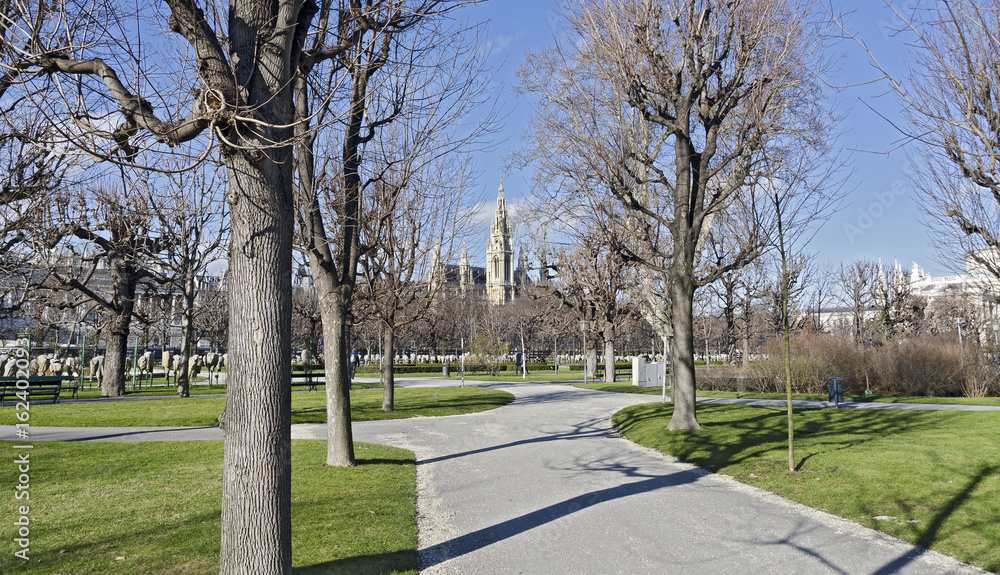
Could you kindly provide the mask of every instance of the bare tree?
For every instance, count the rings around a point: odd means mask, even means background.
[[[224,276],[223,281],[217,285],[213,284],[204,286],[199,291],[199,297],[196,301],[197,311],[193,314],[196,332],[210,341],[214,351],[219,352],[224,345],[228,351],[229,333],[229,296],[227,276]]]
[[[40,288],[73,292],[73,298],[61,305],[75,307],[92,304],[104,311],[106,343],[104,377],[102,383],[102,396],[122,396],[125,391],[126,354],[131,325],[136,310],[136,299],[140,283],[154,276],[153,257],[167,247],[169,240],[159,232],[141,183],[127,178],[123,169],[120,188],[110,181],[85,189],[78,188],[63,191],[59,197],[54,197],[42,226],[33,240],[36,246],[35,254],[44,273]]]
[[[845,267],[841,266],[838,280],[841,292],[840,296],[843,303],[849,310],[852,326],[852,336],[856,345],[861,346],[867,333],[868,321],[868,315],[874,304],[873,298],[876,266],[872,261],[858,260]]]
[[[579,319],[593,323],[590,328],[593,334],[588,340],[585,367],[589,376],[596,375],[598,342],[603,340],[605,363],[605,382],[614,382],[615,342],[619,329],[631,311],[624,301],[627,278],[626,263],[610,245],[606,230],[581,227],[576,228],[574,247],[567,249],[547,249],[556,259],[551,269],[556,274],[541,288],[561,302],[563,308],[574,310]]]
[[[692,303],[695,291],[728,270],[745,265],[761,253],[769,226],[758,186],[777,174],[783,162],[815,147],[828,125],[816,79],[823,71],[824,36],[817,11],[790,1],[747,1],[722,4],[706,0],[615,0],[606,2],[572,1],[563,15],[568,33],[554,51],[532,57],[523,73],[527,87],[543,96],[536,118],[545,137],[555,142],[552,153],[573,159],[566,168],[579,174],[572,189],[580,190],[579,179],[591,179],[628,211],[628,228],[636,231],[621,247],[630,259],[663,273],[672,311],[670,320],[675,343],[673,393],[675,405],[669,430],[700,429],[696,416]],[[725,221],[742,221],[751,234],[722,260],[702,261],[704,243],[715,225],[725,228]]]
[[[877,267],[876,276],[872,286],[872,301],[875,312],[871,322],[872,330],[879,333],[883,342],[902,336],[912,335],[920,330],[926,305],[925,299],[914,294],[911,287],[910,272],[902,269],[898,264],[894,265],[892,271],[887,274],[880,262]]]
[[[455,237],[464,234],[470,221],[465,199],[465,190],[472,186],[469,164],[456,154],[445,157],[424,157],[418,148],[387,171],[382,180],[371,187],[369,217],[365,218],[361,240],[372,248],[361,260],[364,280],[357,293],[367,300],[370,315],[376,318],[382,329],[383,369],[383,411],[394,410],[394,338],[397,331],[427,316],[430,306],[444,298],[445,264],[453,250]],[[415,147],[428,146],[423,150],[436,155],[436,146],[429,140],[423,141],[414,134],[405,138]]]
[[[372,3],[323,2],[232,0],[227,10],[214,2],[204,9],[194,0],[172,0],[138,7],[127,17],[117,3],[96,0],[79,3],[7,2],[0,42],[3,68],[0,97],[20,108],[32,107],[55,119],[64,140],[53,148],[100,160],[156,167],[160,151],[192,142],[191,162],[199,161],[217,149],[226,168],[232,229],[229,257],[230,325],[230,362],[226,408],[220,422],[224,431],[220,573],[286,573],[291,572],[290,482],[290,338],[291,249],[293,232],[293,85],[305,60],[337,57],[355,45],[352,33],[305,53],[304,44],[311,30],[324,32],[331,12],[364,20]],[[173,60],[158,57],[171,50],[179,56]],[[124,71],[135,72],[132,86]],[[157,50],[142,50],[155,42]]]
[[[474,95],[482,62],[476,41],[444,16],[468,0],[388,0],[336,10],[337,26],[327,25],[335,13],[319,11],[323,23],[309,39],[311,45],[294,88],[296,124],[296,183],[299,199],[298,222],[302,248],[307,256],[323,314],[327,387],[328,439],[327,464],[338,466],[355,465],[351,428],[348,357],[348,313],[356,286],[359,259],[371,247],[361,244],[359,232],[364,218],[364,199],[370,186],[384,179],[380,170],[387,169],[406,154],[370,162],[370,158],[385,157],[379,146],[392,140],[380,138],[381,129],[408,117],[425,128],[436,130],[437,143],[445,130],[440,123],[465,115],[481,101]],[[332,135],[315,128],[336,119],[341,123]],[[339,150],[324,156],[329,160],[317,166],[317,150]],[[342,100],[330,102],[328,94],[343,94]],[[450,143],[460,149],[461,135]],[[310,85],[309,77],[322,79]],[[389,145],[392,154],[400,150]],[[421,133],[416,127],[408,133]]]
[[[10,317],[18,311],[31,294],[34,272],[32,251],[26,241],[32,229],[36,229],[50,200],[49,195],[63,184],[67,163],[64,157],[51,154],[46,150],[33,145],[32,141],[45,139],[44,127],[46,123],[37,117],[20,119],[8,118],[14,130],[0,135],[0,196],[0,316]]]
[[[156,185],[147,186],[152,217],[157,221],[157,227],[168,242],[159,258],[160,282],[166,286],[171,295],[178,294],[182,334],[180,371],[177,375],[177,394],[182,397],[189,396],[190,379],[188,371],[191,357],[197,344],[196,330],[199,298],[207,297],[215,289],[214,278],[208,275],[208,267],[224,258],[228,240],[228,220],[221,175],[214,166],[202,165],[199,169],[168,174],[164,179],[169,187],[167,192],[159,191]]]
[[[873,62],[882,72],[901,102],[911,125],[906,131],[917,145],[910,147],[911,163],[915,172],[914,182],[921,193],[923,206],[941,237],[950,240],[937,243],[947,265],[953,265],[957,254],[959,261],[971,260],[996,281],[1000,276],[1000,166],[1000,107],[994,95],[1000,90],[1000,79],[995,71],[995,64],[1000,58],[1000,37],[997,33],[998,11],[995,3],[970,0],[950,0],[902,13],[890,3],[885,2],[905,24],[899,32],[908,42],[910,59],[905,76],[895,76],[882,65],[876,54],[869,51]],[[868,49],[864,42],[857,40],[864,49]]]

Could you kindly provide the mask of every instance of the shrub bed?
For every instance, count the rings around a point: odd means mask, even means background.
[[[792,358],[791,371],[793,393],[826,393],[827,377],[841,377],[846,394],[860,394],[869,388],[883,394],[936,397],[941,396],[959,396],[976,397],[1000,394],[1000,380],[996,368],[984,364],[985,352],[977,346],[967,346],[965,350],[949,337],[928,335],[888,342],[868,348],[860,348],[849,341],[830,335],[811,333],[793,335],[791,343]],[[699,376],[699,389],[721,391],[754,392],[781,392],[785,390],[784,379],[783,340],[774,339],[764,345],[765,358],[753,362],[745,372],[737,372],[721,376]]]

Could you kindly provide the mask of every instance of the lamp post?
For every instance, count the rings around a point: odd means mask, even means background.
[[[590,322],[586,320],[580,320],[579,325],[581,330],[583,334],[583,361],[584,383],[586,386],[588,374],[587,371],[588,365],[588,361],[586,341],[586,333],[590,326]]]

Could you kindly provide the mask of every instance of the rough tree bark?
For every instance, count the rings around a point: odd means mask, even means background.
[[[606,323],[602,334],[604,341],[604,352],[605,364],[604,381],[607,383],[613,383],[615,380],[615,357],[614,334],[614,325],[609,322]]]
[[[230,337],[227,403],[220,424],[225,432],[222,495],[221,574],[291,573],[290,477],[291,289],[291,242],[292,236],[291,159],[286,146],[252,158],[246,158],[240,150],[225,154],[231,189],[232,247],[229,259]],[[250,58],[248,47],[243,43],[241,52]]]
[[[351,381],[348,361],[349,327],[347,323],[349,300],[345,293],[345,285],[336,286],[335,279],[330,273],[317,273],[317,265],[311,259],[310,264],[313,274],[322,320],[324,335],[324,352],[327,405],[327,465],[341,467],[351,467],[357,465],[353,447],[353,434],[351,424],[350,389]]]
[[[383,324],[383,348],[385,355],[388,359],[384,362],[383,383],[383,400],[382,407],[383,411],[390,412],[394,411],[394,369],[393,365],[394,349],[394,335],[392,326],[387,324]]]
[[[696,418],[696,391],[694,356],[695,351],[693,327],[693,305],[695,286],[693,279],[681,277],[675,279],[670,285],[672,307],[673,345],[671,357],[672,365],[671,397],[674,404],[673,414],[667,428],[669,430],[698,430],[702,429]]]

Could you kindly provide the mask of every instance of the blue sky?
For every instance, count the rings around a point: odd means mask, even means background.
[[[931,274],[941,275],[958,271],[963,262],[954,262],[948,267],[939,260],[907,177],[908,165],[903,136],[889,121],[898,122],[898,105],[885,82],[858,86],[881,76],[872,66],[868,55],[852,41],[846,40],[834,48],[836,54],[844,54],[835,83],[843,88],[831,90],[830,99],[845,115],[838,144],[853,171],[846,184],[850,192],[840,210],[829,219],[807,248],[821,261],[834,265],[862,258],[881,258],[888,264],[897,259],[907,270],[914,260]],[[504,170],[503,154],[519,146],[531,113],[531,102],[514,94],[515,74],[526,52],[541,50],[551,45],[558,30],[552,2],[529,0],[494,0],[466,9],[465,17],[475,21],[488,21],[493,66],[498,69],[497,86],[509,111],[503,136],[507,139],[492,152],[479,155],[480,186],[491,203],[502,176],[508,202],[512,204],[529,193],[530,174]],[[840,3],[841,11],[853,11],[847,25],[891,71],[901,71],[906,47],[904,40],[889,33],[903,24],[883,2],[846,0]],[[895,4],[901,9],[911,9],[922,0]],[[483,219],[493,218],[491,208]]]

